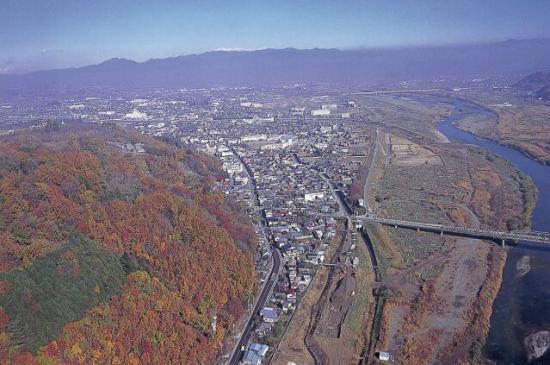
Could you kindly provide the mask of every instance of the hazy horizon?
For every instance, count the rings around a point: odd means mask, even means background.
[[[168,0],[152,3],[125,1],[114,2],[103,0],[89,3],[85,1],[7,1],[0,16],[0,74],[22,73],[44,69],[75,67],[98,63],[113,58],[124,58],[140,62],[151,59],[203,53],[223,49],[252,50],[270,48],[334,48],[341,49],[386,48],[491,43],[513,39],[550,38],[550,27],[545,16],[550,13],[550,3],[545,1],[488,0],[481,2],[464,0],[448,3],[432,0],[410,2],[402,0],[393,2],[348,0],[337,3],[323,1],[312,4],[304,2],[282,1],[276,3],[261,1],[250,4],[243,1],[214,1],[206,3],[195,1],[176,2]]]
[[[31,70],[10,70],[10,72],[3,72],[0,69],[0,75],[22,75],[35,72],[76,68],[98,65],[114,60],[118,60],[132,62],[140,64],[155,60],[161,60],[189,56],[198,56],[211,53],[220,52],[253,52],[271,50],[280,50],[291,49],[303,51],[312,50],[322,50],[351,51],[380,51],[384,50],[389,51],[393,50],[422,49],[451,47],[488,46],[501,43],[516,41],[540,41],[550,40],[550,37],[538,37],[536,38],[511,38],[492,41],[485,41],[466,43],[468,42],[459,43],[461,42],[446,44],[435,44],[400,46],[383,46],[339,48],[335,47],[321,47],[299,48],[290,46],[277,48],[270,47],[250,49],[244,48],[220,48],[193,53],[184,53],[162,57],[154,57],[143,59],[134,59],[127,57],[118,55],[93,62],[71,65],[62,65]]]

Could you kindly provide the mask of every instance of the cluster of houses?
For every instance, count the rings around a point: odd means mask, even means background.
[[[185,146],[217,157],[227,174],[227,179],[216,187],[244,204],[255,223],[259,242],[256,258],[256,269],[262,282],[266,284],[273,265],[272,248],[276,247],[282,259],[281,270],[271,293],[260,314],[253,339],[242,360],[244,364],[261,364],[270,354],[268,337],[273,336],[273,329],[282,317],[291,316],[314,276],[317,268],[324,263],[327,249],[336,233],[337,217],[343,216],[327,181],[330,181],[348,197],[365,161],[366,148],[374,136],[365,134],[364,122],[368,112],[347,97],[327,96],[303,85],[294,85],[277,90],[244,88],[153,90],[117,94],[111,90],[103,95],[85,96],[53,103],[46,98],[37,100],[33,103],[0,104],[0,116],[6,120],[0,133],[12,133],[15,128],[31,128],[46,118],[53,120],[72,120],[95,123],[112,123],[134,127],[142,133],[168,138]],[[141,143],[116,145],[127,153],[143,153],[147,149]]]
[[[336,232],[337,222],[334,215],[338,207],[327,183],[321,178],[319,173],[300,163],[290,151],[280,150],[250,149],[249,145],[234,145],[234,149],[248,168],[258,192],[258,200],[262,217],[272,245],[278,248],[282,257],[283,265],[270,297],[260,313],[260,320],[255,329],[256,343],[264,343],[273,333],[273,328],[282,317],[290,317],[294,312],[299,301],[307,289],[316,271],[316,267],[325,261],[325,253]]]
[[[263,283],[267,280],[269,264],[269,246],[278,248],[282,261],[281,270],[271,293],[260,312],[254,330],[254,336],[242,359],[242,364],[259,364],[272,354],[268,345],[274,343],[274,328],[283,317],[287,323],[309,286],[319,265],[324,265],[326,252],[336,233],[339,206],[327,181],[322,175],[337,183],[346,194],[364,158],[364,148],[368,137],[356,131],[350,121],[334,120],[327,118],[280,122],[259,118],[225,121],[226,127],[212,121],[208,127],[200,128],[195,135],[184,137],[188,143],[194,143],[198,149],[218,157],[228,177],[221,187],[224,192],[246,202],[251,215],[255,215],[262,226],[257,228],[258,234],[265,233],[256,258],[257,270]],[[243,113],[265,107],[253,101],[241,101]],[[331,104],[320,109],[334,111],[338,107]],[[292,114],[303,112],[301,108],[293,108]]]
[[[256,230],[260,244],[256,253],[256,269],[262,283],[266,283],[272,267],[271,247],[276,247],[282,259],[281,270],[269,298],[262,309],[254,331],[253,342],[249,346],[242,360],[243,364],[261,364],[270,353],[269,341],[274,335],[274,328],[283,317],[290,318],[310,284],[319,265],[325,264],[326,252],[336,233],[339,207],[327,180],[332,181],[347,195],[365,157],[366,145],[371,137],[364,134],[356,115],[356,104],[348,101],[322,100],[291,106],[287,102],[277,103],[272,97],[261,92],[237,90],[212,91],[205,90],[194,94],[184,91],[163,98],[157,95],[116,102],[112,108],[94,107],[98,119],[131,123],[143,133],[174,136],[189,147],[217,157],[227,175],[227,179],[217,186],[225,193],[244,203],[257,225]],[[91,111],[89,105],[102,105],[102,101],[95,100],[85,104],[84,108],[73,108],[70,113],[82,115]],[[130,152],[142,152],[142,146],[122,146]]]
[[[362,116],[364,111],[352,101],[325,96],[315,96],[302,84],[276,91],[259,89],[235,88],[191,90],[155,90],[127,94],[100,94],[53,103],[45,99],[34,104],[0,105],[0,115],[6,116],[6,126],[11,130],[25,121],[34,126],[36,110],[41,109],[41,115],[54,120],[73,120],[96,123],[113,123],[133,127],[142,133],[165,137],[191,148],[217,157],[227,175],[227,179],[216,187],[244,204],[255,223],[259,243],[256,255],[256,269],[262,283],[267,283],[273,265],[272,248],[276,248],[282,260],[281,269],[268,299],[262,309],[254,332],[253,341],[242,360],[246,364],[259,364],[270,355],[269,340],[274,334],[274,328],[281,319],[292,315],[311,282],[319,265],[325,264],[327,250],[336,233],[337,219],[342,214],[328,182],[333,182],[347,197],[365,158],[366,145],[373,139],[364,132]],[[113,143],[126,153],[145,153],[147,147],[140,143]]]
[[[368,137],[363,135],[355,117],[357,109],[352,101],[301,99],[304,103],[293,106],[294,96],[273,96],[267,91],[232,89],[219,90],[179,90],[153,93],[149,95],[89,98],[82,100],[69,100],[60,107],[67,116],[83,120],[130,125],[143,133],[174,138],[191,148],[217,157],[227,175],[227,179],[217,187],[244,204],[255,223],[259,244],[256,254],[256,269],[262,283],[266,283],[273,264],[270,248],[277,247],[282,263],[275,285],[259,316],[253,338],[242,360],[243,364],[260,364],[270,355],[269,338],[274,336],[274,327],[284,317],[290,318],[310,284],[319,265],[325,264],[326,252],[336,233],[339,208],[326,177],[347,193],[364,157],[364,145]],[[129,153],[144,153],[146,147],[139,144],[118,146]],[[301,88],[287,90],[293,95]]]

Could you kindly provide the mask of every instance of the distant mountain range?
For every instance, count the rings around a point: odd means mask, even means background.
[[[123,59],[112,59],[97,65],[66,69],[41,71],[19,75],[0,75],[0,93],[5,95],[18,92],[65,90],[95,87],[119,89],[153,87],[184,88],[233,87],[239,86],[266,87],[299,84],[335,84],[361,87],[404,80],[432,80],[436,78],[469,77],[481,77],[506,74],[526,74],[544,69],[550,69],[550,39],[512,40],[493,44],[383,49],[349,50],[325,49],[269,49],[253,51],[219,51],[161,59],[154,59],[141,63]]]
[[[537,97],[547,100],[550,100],[550,70],[548,71],[542,71],[531,74],[519,81],[516,86],[526,91],[530,92]]]

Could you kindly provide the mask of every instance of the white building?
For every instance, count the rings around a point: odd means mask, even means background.
[[[337,105],[335,104],[325,104],[321,106],[321,109],[326,110],[335,110],[337,109]]]
[[[313,109],[315,110],[311,110],[311,115],[314,116],[327,116],[331,114],[331,111],[328,109]]]
[[[124,118],[126,119],[135,120],[147,120],[148,118],[147,114],[136,109],[135,108],[132,112],[125,114]]]
[[[330,126],[321,126],[320,128],[320,132],[324,134],[328,133],[332,131],[332,127]]]
[[[325,194],[322,192],[314,192],[310,193],[305,193],[304,196],[304,201],[308,202],[309,201],[313,201],[317,199],[321,199],[325,197]]]
[[[266,134],[251,134],[253,135],[249,135],[241,136],[241,141],[244,142],[256,141],[265,140],[268,138]]]

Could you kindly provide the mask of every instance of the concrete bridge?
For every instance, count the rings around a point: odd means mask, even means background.
[[[503,244],[507,241],[526,241],[546,244],[550,244],[550,233],[545,232],[527,231],[516,231],[506,232],[477,228],[471,228],[456,226],[449,226],[438,224],[415,222],[375,217],[377,216],[370,214],[356,217],[367,222],[374,222],[397,228],[406,228],[445,234],[459,235],[477,238],[488,239],[499,241]]]

